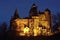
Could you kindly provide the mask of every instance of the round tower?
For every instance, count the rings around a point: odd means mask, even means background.
[[[51,28],[51,12],[48,8],[46,10],[45,8],[44,14],[45,12],[46,21],[47,19],[48,23],[50,26]]]
[[[37,7],[33,2],[33,4],[29,12],[29,17],[36,16],[38,15],[37,8]]]

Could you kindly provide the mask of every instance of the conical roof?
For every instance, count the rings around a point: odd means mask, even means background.
[[[47,11],[50,13],[52,12],[47,8],[44,10]]]
[[[33,7],[37,7],[34,2],[32,6]]]
[[[14,14],[14,18],[19,18],[18,11],[17,7]]]

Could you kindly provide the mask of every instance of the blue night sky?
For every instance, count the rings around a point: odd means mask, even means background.
[[[5,22],[9,23],[10,21],[11,16],[13,16],[16,8],[18,8],[18,10],[19,16],[23,18],[24,17],[28,16],[29,12],[30,9],[33,3],[34,3],[38,6],[38,10],[43,11],[47,8],[49,8],[51,10],[52,14],[57,14],[55,13],[60,12],[60,0],[0,0],[0,23]]]

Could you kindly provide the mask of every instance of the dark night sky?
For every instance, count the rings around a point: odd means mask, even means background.
[[[49,8],[51,10],[52,14],[56,14],[56,12],[60,12],[60,0],[0,0],[0,23],[4,22],[5,20],[8,24],[10,21],[11,15],[12,17],[14,13],[16,8],[18,8],[18,12],[20,17],[24,17],[28,16],[29,12],[30,9],[33,3],[34,3],[38,6],[38,10],[43,11],[45,10],[43,9]]]

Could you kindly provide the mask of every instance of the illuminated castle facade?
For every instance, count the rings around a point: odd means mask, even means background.
[[[10,28],[11,30],[15,30],[16,31],[16,35],[19,36],[36,36],[43,35],[47,36],[48,35],[52,35],[51,30],[51,11],[49,9],[45,9],[45,11],[43,12],[38,11],[40,12],[38,12],[37,6],[34,4],[33,4],[29,12],[29,17],[21,18],[19,16],[17,8],[16,10],[13,17],[11,17],[10,24]]]

